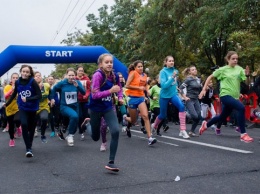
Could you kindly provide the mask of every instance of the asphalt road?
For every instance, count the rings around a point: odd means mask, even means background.
[[[178,126],[171,123],[169,131],[161,137],[157,137],[158,141],[154,146],[148,146],[146,136],[142,134],[139,127],[134,127],[132,131],[132,138],[128,138],[125,133],[120,133],[120,140],[116,159],[116,163],[120,169],[119,173],[114,173],[107,170],[104,167],[108,161],[108,151],[104,152],[99,151],[101,141],[97,142],[92,141],[88,135],[85,141],[80,141],[80,136],[75,134],[75,147],[68,147],[65,141],[61,141],[56,137],[52,138],[48,137],[51,132],[47,131],[48,139],[48,144],[42,144],[39,137],[34,139],[33,150],[34,158],[25,158],[25,146],[22,138],[16,139],[16,147],[8,147],[9,139],[9,134],[0,132],[0,193],[6,194],[13,193],[87,193],[208,193],[212,194],[235,193],[260,193],[260,145],[259,141],[260,137],[260,128],[248,129],[248,133],[255,138],[255,142],[247,144],[239,140],[239,136],[232,127],[223,127],[222,136],[216,136],[213,131],[209,129],[201,136],[186,140],[178,137]],[[177,176],[181,177],[179,181],[175,181]],[[106,136],[110,139],[110,133]]]

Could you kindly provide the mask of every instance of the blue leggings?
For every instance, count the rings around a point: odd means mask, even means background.
[[[233,109],[237,111],[237,116],[238,126],[240,127],[241,133],[242,134],[246,132],[245,127],[245,108],[243,104],[238,100],[237,100],[229,95],[220,97],[222,104],[222,111],[220,115],[214,117],[207,123],[207,127],[209,127],[214,124],[219,122],[220,121],[225,121],[226,119],[231,113]]]
[[[185,110],[184,104],[183,103],[179,97],[178,95],[175,95],[171,98],[160,98],[159,100],[160,110],[160,114],[158,116],[159,119],[162,120],[166,118],[167,117],[167,113],[168,103],[170,102],[175,106],[178,108],[179,112],[184,112]]]
[[[90,118],[91,118],[90,122],[92,130],[92,138],[94,141],[98,141],[100,138],[100,132],[101,118],[103,117],[109,128],[111,134],[110,151],[109,159],[110,161],[114,161],[115,160],[115,156],[117,151],[119,135],[119,125],[117,117],[113,109],[110,110],[105,112],[97,112],[91,111],[90,114]]]
[[[75,106],[76,107],[62,106],[61,104],[60,109],[60,111],[62,115],[68,118],[69,118],[69,123],[68,128],[69,134],[74,135],[76,133],[79,120],[78,109],[78,105],[77,107]]]

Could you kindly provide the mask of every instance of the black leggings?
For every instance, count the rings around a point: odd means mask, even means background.
[[[16,128],[20,127],[21,124],[19,116],[20,116],[19,113],[19,111],[14,114],[9,116],[7,116],[7,120],[9,127],[9,132],[8,130],[10,138],[10,139],[14,139],[14,129],[16,125]]]
[[[20,110],[20,119],[22,128],[22,132],[25,145],[27,150],[32,148],[32,146],[34,135],[35,129],[37,122],[37,120],[36,111],[28,111]]]

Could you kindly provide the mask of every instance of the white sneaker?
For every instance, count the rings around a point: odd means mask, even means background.
[[[191,137],[187,134],[186,130],[181,130],[179,134],[179,136],[181,136],[185,139],[189,139]]]
[[[101,153],[102,152],[106,151],[106,143],[102,143],[100,149]]]
[[[210,128],[215,131],[217,127],[216,126],[214,123]]]
[[[155,124],[153,122],[151,125],[151,130],[153,131],[151,131],[154,135],[156,133],[156,129],[154,127]]]
[[[84,142],[85,137],[83,133],[82,133],[80,138],[82,142],[83,140]]]
[[[69,134],[66,138],[68,146],[74,146],[74,142],[73,135]]]
[[[1,131],[3,132],[8,132],[8,129],[6,128]]]
[[[126,128],[128,127],[124,126],[122,128],[122,132],[126,132]]]
[[[35,130],[34,137],[38,137],[38,133],[37,128]]]
[[[122,122],[123,126],[127,126],[127,124],[128,124],[126,119],[127,115],[125,113],[123,116],[123,121]]]

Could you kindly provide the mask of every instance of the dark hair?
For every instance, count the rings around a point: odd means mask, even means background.
[[[143,61],[139,60],[136,60],[134,63],[129,65],[128,69],[128,73],[134,70],[135,70],[136,67],[140,62],[143,66]]]
[[[84,65],[78,65],[76,68],[77,71],[80,67],[81,68],[85,71],[84,67],[82,66]]]
[[[34,77],[34,72],[32,67],[26,64],[25,64],[23,65],[22,65],[19,71],[21,74],[22,69],[27,67],[28,69],[29,67],[30,75],[29,77]]]

